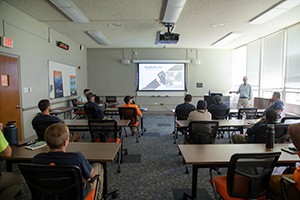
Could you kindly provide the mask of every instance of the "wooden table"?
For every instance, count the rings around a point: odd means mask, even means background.
[[[253,153],[276,152],[282,152],[282,153],[277,163],[279,165],[284,165],[286,166],[300,161],[300,160],[297,154],[290,154],[280,150],[282,148],[286,148],[289,146],[294,146],[291,144],[275,144],[273,150],[269,150],[265,148],[265,144],[204,144],[200,145],[178,145],[180,151],[187,165],[188,164],[193,164],[192,185],[192,199],[196,199],[197,195],[197,180],[198,168],[209,168],[213,166],[216,167],[227,167],[229,163],[231,156],[236,153]]]
[[[78,142],[76,143],[69,143],[67,148],[67,152],[81,152],[86,158],[90,163],[100,162],[102,164],[104,171],[103,196],[105,199],[107,195],[107,166],[106,162],[112,162],[116,156],[121,146],[121,143],[88,143]],[[11,157],[6,159],[6,171],[12,171],[12,163],[30,162],[34,156],[40,153],[44,153],[49,152],[49,147],[47,146],[34,150],[29,150],[22,146],[16,146],[12,145],[12,152],[13,152]]]
[[[79,107],[60,107],[56,108],[50,111],[50,115],[54,115],[56,116],[63,113],[64,115],[64,119],[66,119],[66,113],[69,112],[70,114],[70,119],[72,119],[72,111],[78,108]]]

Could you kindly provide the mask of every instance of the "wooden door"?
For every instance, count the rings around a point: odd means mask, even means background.
[[[0,54],[0,122],[2,122],[4,127],[8,121],[16,121],[16,125],[18,128],[18,140],[22,140],[21,122],[20,117],[20,110],[19,93],[18,70],[18,58],[6,56]]]

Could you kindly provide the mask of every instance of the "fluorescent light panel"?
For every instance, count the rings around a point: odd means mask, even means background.
[[[87,31],[88,34],[97,42],[102,45],[106,46],[110,46],[112,44],[98,31]]]
[[[250,21],[250,24],[262,24],[282,14],[299,5],[300,5],[300,1],[298,0],[287,0],[285,1],[284,1],[273,8],[267,11],[256,17]]]
[[[80,23],[89,23],[89,21],[77,7],[69,0],[48,0],[51,2],[59,9],[65,14],[72,20],[75,22]]]
[[[232,32],[230,33],[218,40],[211,45],[215,46],[221,46],[238,37],[242,35],[242,33],[240,32]]]
[[[169,23],[173,24],[176,23],[186,2],[186,0],[168,0],[166,8],[164,15],[164,17],[162,21],[164,23]]]

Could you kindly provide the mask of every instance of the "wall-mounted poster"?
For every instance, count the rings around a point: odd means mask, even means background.
[[[77,95],[76,82],[76,76],[72,76],[71,74],[70,79],[70,86],[71,96],[73,96]]]
[[[63,85],[62,72],[60,71],[54,71],[54,82],[55,94],[55,98],[63,97]]]

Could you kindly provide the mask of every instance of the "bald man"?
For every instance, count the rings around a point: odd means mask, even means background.
[[[228,93],[233,93],[240,94],[239,101],[238,99],[237,109],[242,108],[240,107],[247,108],[249,107],[249,102],[251,98],[252,100],[252,86],[248,83],[248,79],[246,75],[245,77],[244,75],[243,80],[244,83],[240,85],[238,91],[231,91]]]
[[[285,174],[282,176],[285,176],[293,180],[297,183],[295,186],[290,184],[285,184],[287,193],[287,196],[289,200],[299,200],[300,198],[300,165],[294,172],[294,174]],[[272,175],[270,181],[270,192],[268,196],[273,200],[279,200],[284,199],[281,188],[280,183],[281,175]],[[294,145],[298,151],[298,155],[300,158],[300,123],[296,124],[291,124],[288,129],[291,139]]]

